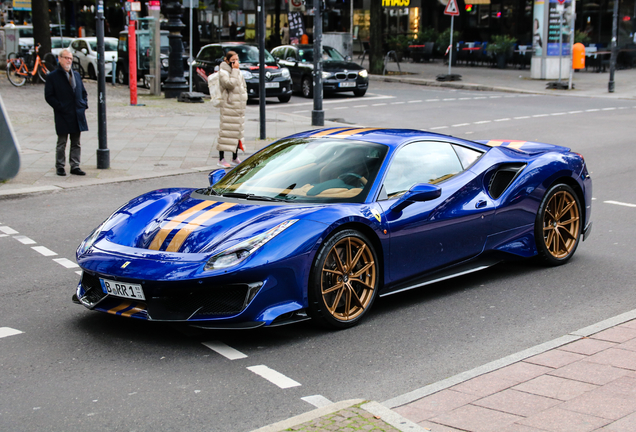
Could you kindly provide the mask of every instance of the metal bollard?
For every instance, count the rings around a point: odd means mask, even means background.
[[[112,85],[115,85],[116,83],[116,61],[114,58],[111,62],[112,64],[111,75],[112,81]]]

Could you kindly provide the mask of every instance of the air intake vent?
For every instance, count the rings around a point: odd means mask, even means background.
[[[521,171],[525,168],[526,164],[507,164],[499,167],[493,175],[490,180],[488,189],[490,194],[493,199],[498,199],[502,194],[506,190]]]

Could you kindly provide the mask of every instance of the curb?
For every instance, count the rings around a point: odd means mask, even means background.
[[[374,81],[395,82],[416,85],[450,88],[477,91],[489,91],[513,93],[528,94],[548,94],[550,93],[536,91],[517,89],[505,87],[491,86],[470,83],[454,82],[442,82],[434,80],[418,78],[412,78],[375,75],[370,74],[369,79]]]

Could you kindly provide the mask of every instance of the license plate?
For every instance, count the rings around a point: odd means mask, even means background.
[[[119,282],[100,278],[100,283],[102,287],[103,292],[110,295],[132,299],[139,300],[145,300],[145,298],[141,285],[137,284],[133,284],[124,282]]]
[[[339,85],[339,87],[354,87],[356,86],[356,82],[340,82]]]
[[[265,88],[279,88],[279,82],[266,82],[265,84]]]

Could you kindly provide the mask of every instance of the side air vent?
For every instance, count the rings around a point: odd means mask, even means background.
[[[498,199],[501,195],[510,185],[520,172],[525,168],[526,164],[506,164],[501,166],[500,166],[492,176],[489,183],[488,189],[489,193],[493,199]]]

